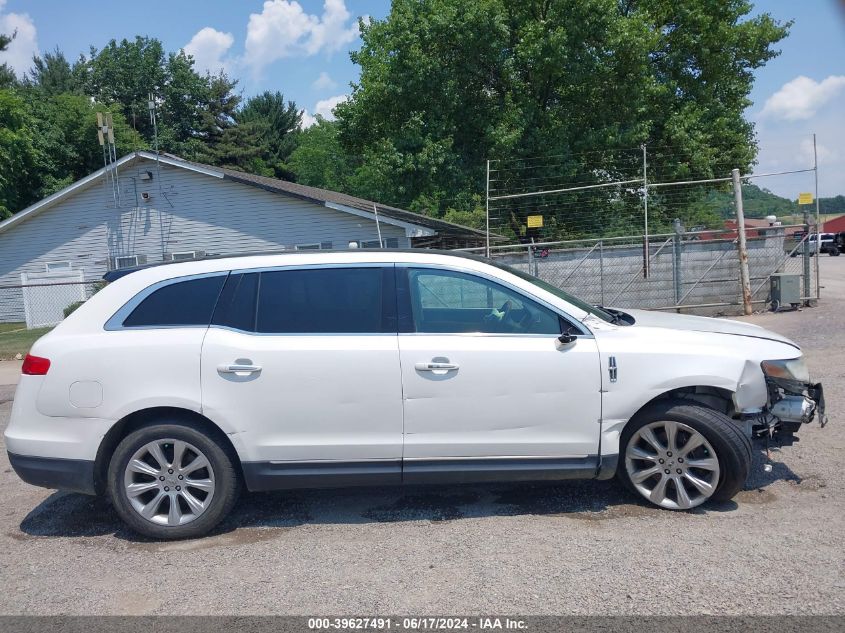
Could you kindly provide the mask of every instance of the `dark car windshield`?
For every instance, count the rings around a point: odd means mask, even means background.
[[[575,297],[557,287],[542,280],[536,277],[509,266],[488,260],[486,262],[496,267],[515,275],[524,280],[529,282],[584,311],[589,313],[607,322],[615,322],[615,317],[607,312],[582,300]]]

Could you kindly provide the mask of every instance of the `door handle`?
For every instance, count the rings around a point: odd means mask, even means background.
[[[261,371],[261,366],[245,364],[222,364],[218,366],[218,371],[222,373],[253,373]]]
[[[419,362],[415,364],[415,369],[418,371],[456,371],[459,369],[459,365],[451,363],[439,362]]]

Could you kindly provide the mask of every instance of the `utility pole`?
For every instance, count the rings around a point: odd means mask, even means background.
[[[648,216],[648,190],[647,167],[647,151],[645,143],[642,144],[643,164],[644,209],[644,278],[648,278],[650,271],[650,256],[649,239]]]
[[[732,169],[732,178],[735,200],[738,239],[737,243],[739,259],[741,288],[743,304],[743,311],[745,315],[752,315],[752,298],[748,262],[748,256],[746,240],[744,211],[739,168]]]
[[[820,242],[820,234],[821,230],[820,219],[818,182],[818,163],[816,141],[816,135],[814,132],[813,137],[814,167],[815,191],[815,204],[816,226],[815,231],[817,235],[816,241],[817,250],[815,262],[816,286],[816,291],[815,295],[817,300],[820,299],[820,278],[819,274]],[[809,298],[810,294],[808,291],[807,295]]]

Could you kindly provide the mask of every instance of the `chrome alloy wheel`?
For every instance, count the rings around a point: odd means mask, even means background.
[[[714,449],[703,435],[688,425],[673,421],[658,421],[646,425],[635,432],[626,447],[625,464],[627,474],[634,486],[646,499],[659,506],[669,509],[690,509],[703,503],[712,496],[718,486],[720,473],[719,462]]]
[[[146,444],[134,453],[124,470],[124,491],[134,510],[142,517],[156,524],[168,526],[183,525],[195,520],[207,510],[211,503],[215,489],[214,472],[206,456],[194,446],[182,440],[170,439],[159,439]]]

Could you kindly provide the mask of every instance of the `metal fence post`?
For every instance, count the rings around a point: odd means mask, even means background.
[[[600,297],[601,305],[604,305],[604,268],[603,245],[603,240],[599,240],[599,246],[600,268]]]
[[[732,169],[732,177],[735,200],[738,238],[737,242],[741,290],[744,315],[752,315],[752,300],[748,262],[743,201],[739,169]]]
[[[806,238],[803,251],[803,291],[802,296],[804,299],[802,303],[806,306],[810,306],[811,288],[811,271],[810,260],[811,248],[813,248],[812,236],[810,233],[810,227],[809,212],[805,204],[803,212],[804,230]],[[819,251],[819,239],[817,235],[815,248],[817,260],[820,254]]]
[[[681,240],[682,228],[680,219],[675,219],[673,225],[675,234],[673,238],[673,271],[674,295],[675,305],[679,305],[682,294],[681,289],[682,284],[681,261],[681,255],[682,245]]]
[[[527,263],[526,273],[530,274],[534,274],[532,271],[532,250],[533,238],[531,243],[526,245]]]

